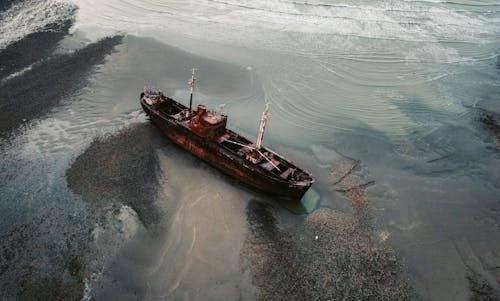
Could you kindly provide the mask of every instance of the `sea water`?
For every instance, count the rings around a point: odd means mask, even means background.
[[[371,217],[362,223],[375,246],[386,245],[396,256],[402,279],[423,299],[465,300],[477,293],[478,284],[487,283],[487,293],[499,296],[500,173],[499,138],[479,121],[488,114],[500,122],[498,50],[500,46],[500,5],[494,1],[243,1],[77,1],[7,1],[0,13],[0,71],[5,70],[0,88],[14,90],[22,97],[25,90],[36,89],[35,97],[18,100],[47,107],[43,114],[32,113],[13,121],[5,104],[1,118],[11,123],[1,139],[0,191],[3,297],[42,295],[73,296],[64,289],[73,287],[83,299],[253,299],[264,296],[257,271],[245,264],[247,243],[255,237],[252,203],[267,204],[279,229],[293,238],[306,236],[305,220],[316,212],[330,210],[338,215],[356,217],[361,207]],[[144,85],[156,86],[186,105],[189,99],[188,81],[191,67],[198,68],[194,101],[229,115],[228,127],[254,140],[260,115],[268,102],[271,112],[263,143],[314,174],[317,181],[301,204],[282,203],[244,187],[164,140],[142,113],[137,98]],[[42,77],[69,93],[60,93],[58,102],[48,104],[39,96],[52,87],[29,85]],[[80,58],[89,46],[116,35],[123,38],[103,53],[91,52],[87,57],[99,57],[98,62]],[[47,25],[71,22],[59,38],[48,44]],[[22,51],[24,60],[10,69],[12,56],[6,54],[13,45]],[[38,67],[58,57],[66,58],[51,63],[57,72],[35,73]],[[365,207],[353,202],[349,193],[361,186]],[[22,43],[29,40],[35,45],[29,58]],[[278,269],[276,278],[286,280],[287,271]],[[307,247],[304,262],[312,259],[314,252]],[[68,75],[87,69],[76,80]],[[37,53],[36,44],[51,51]],[[49,293],[39,287],[56,287]]]

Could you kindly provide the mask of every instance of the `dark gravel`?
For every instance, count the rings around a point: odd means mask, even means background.
[[[79,156],[67,171],[67,178],[69,189],[82,196],[83,200],[98,206],[106,206],[112,203],[124,204],[130,206],[137,214],[142,223],[148,228],[154,227],[159,221],[161,216],[154,204],[157,192],[158,182],[158,158],[154,150],[153,138],[159,136],[156,129],[151,124],[139,124],[125,129],[116,134],[98,138],[89,147],[84,153]]]

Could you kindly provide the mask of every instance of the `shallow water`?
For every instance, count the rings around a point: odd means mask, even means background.
[[[243,187],[170,144],[146,120],[136,98],[145,84],[160,87],[169,95],[187,104],[189,69],[199,68],[195,100],[229,115],[229,128],[254,139],[265,101],[270,102],[271,116],[264,142],[317,176],[308,207],[310,221],[321,215],[310,210],[326,208],[361,221],[359,231],[394,250],[401,275],[419,298],[435,300],[465,300],[485,289],[490,296],[499,296],[500,233],[500,155],[496,136],[479,121],[487,113],[500,122],[498,51],[500,44],[500,5],[492,1],[346,1],[105,1],[61,1],[19,1],[0,9],[0,40],[0,54],[3,95],[52,95],[50,88],[31,85],[31,78],[42,78],[69,93],[54,93],[52,99],[42,97],[31,100],[45,110],[20,114],[2,98],[2,121],[9,120],[9,126],[1,135],[0,189],[1,237],[13,238],[2,244],[1,275],[4,297],[37,295],[48,278],[62,297],[74,285],[77,297],[104,299],[255,299],[263,296],[255,262],[247,267],[249,243],[260,244],[251,209],[254,203],[268,203],[283,242],[309,234],[307,216],[296,214],[296,206],[280,203]],[[361,211],[348,192],[360,185],[369,208]],[[69,22],[52,35],[39,33],[63,22]],[[124,37],[116,43],[95,42],[119,35]],[[296,247],[309,260],[319,254]],[[155,186],[157,190],[132,189],[128,181],[140,187]],[[19,245],[20,241],[41,251],[32,252]],[[43,72],[48,61],[57,72]],[[33,45],[43,45],[39,51],[25,52]],[[271,254],[283,254],[279,243]],[[144,176],[145,170],[156,174],[152,178]],[[35,257],[43,258],[40,264],[32,264]],[[18,279],[25,287],[6,279]],[[332,293],[343,297],[342,288]],[[140,151],[155,154],[141,157]],[[312,289],[303,296],[314,296]]]

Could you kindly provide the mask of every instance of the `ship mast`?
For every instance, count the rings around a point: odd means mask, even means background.
[[[256,143],[256,149],[258,150],[261,148],[264,135],[264,132],[267,121],[269,116],[268,112],[269,108],[269,104],[267,102],[266,104],[266,108],[264,112],[262,114],[259,131],[258,136]]]
[[[192,68],[192,76],[188,83],[190,87],[190,95],[189,112],[189,118],[191,118],[192,114],[192,107],[193,93],[196,82],[195,72],[196,68]]]

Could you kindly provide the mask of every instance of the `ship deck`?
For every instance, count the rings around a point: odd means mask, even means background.
[[[274,181],[299,187],[305,186],[309,187],[314,181],[308,172],[304,171],[282,156],[264,146],[259,149],[257,149],[252,141],[241,135],[231,130],[224,127],[224,131],[215,137],[201,139],[207,144],[215,145],[225,156],[229,156],[231,160],[239,162],[244,167],[250,169],[264,177]],[[168,97],[164,97],[160,103],[154,105],[150,105],[142,99],[141,102],[149,110],[163,119],[183,128],[194,135],[195,133],[191,130],[190,125],[191,119],[198,114],[197,110],[190,113],[189,108]],[[215,116],[218,113],[208,112]]]

